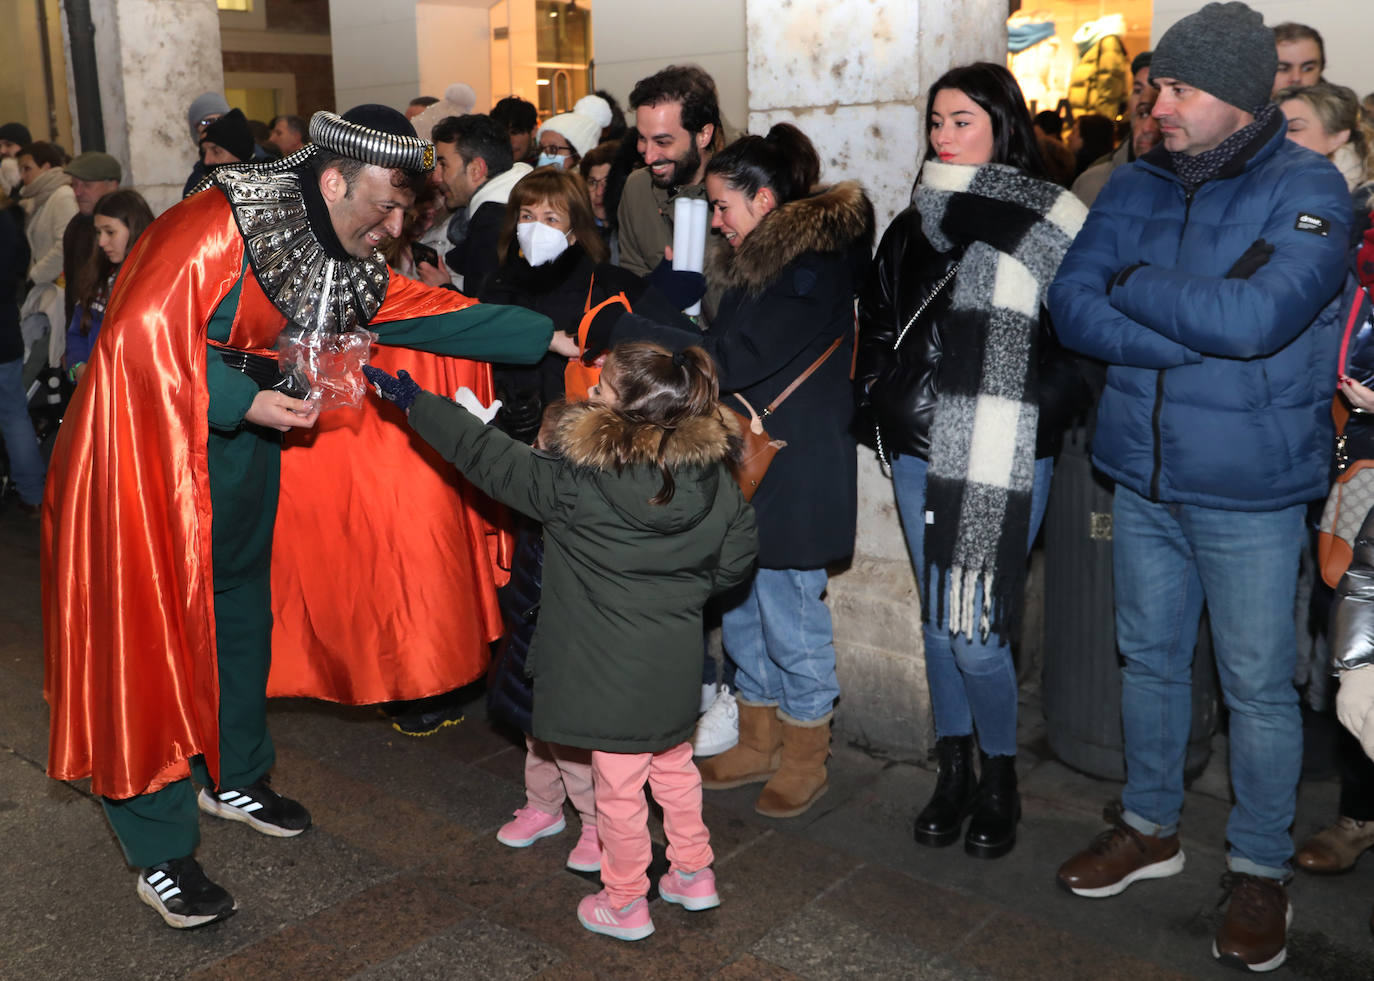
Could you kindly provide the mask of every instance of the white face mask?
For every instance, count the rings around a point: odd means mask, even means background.
[[[517,224],[516,235],[521,251],[531,266],[536,266],[552,262],[568,248],[567,234],[559,231],[551,226],[537,221],[528,221]]]
[[[568,155],[557,155],[546,153],[541,153],[538,158],[535,168],[541,168],[547,166],[552,166],[560,169],[564,169]]]

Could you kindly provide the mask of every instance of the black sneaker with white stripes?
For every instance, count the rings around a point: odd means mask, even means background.
[[[298,836],[312,824],[310,814],[301,804],[278,794],[269,787],[265,777],[248,786],[236,789],[201,790],[197,801],[202,811],[223,818],[246,823],[263,834],[278,837]]]
[[[193,928],[223,919],[233,914],[237,907],[235,902],[226,890],[209,880],[195,859],[187,857],[172,860],[144,869],[139,877],[137,891],[140,899],[157,911],[169,926],[180,929]]]

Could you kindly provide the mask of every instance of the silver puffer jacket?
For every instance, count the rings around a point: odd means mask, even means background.
[[[1355,542],[1351,564],[1338,585],[1329,620],[1329,640],[1333,655],[1333,668],[1346,670],[1374,663],[1374,509],[1365,519]]]

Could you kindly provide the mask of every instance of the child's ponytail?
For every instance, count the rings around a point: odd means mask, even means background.
[[[657,461],[663,481],[660,491],[650,502],[656,505],[662,505],[670,502],[675,492],[675,481],[666,460],[669,441],[682,421],[706,415],[713,410],[718,397],[718,383],[713,362],[703,348],[694,346],[669,354],[665,351],[674,373],[680,376],[684,403],[681,411],[672,419],[664,421],[657,454]]]
[[[620,399],[615,409],[635,424],[658,426],[662,430],[655,458],[664,482],[650,503],[661,505],[670,502],[675,493],[675,482],[667,462],[667,449],[679,426],[690,419],[709,416],[715,412],[719,394],[719,384],[714,362],[703,348],[696,346],[673,352],[655,343],[635,342],[616,346],[608,357],[604,372],[609,372]],[[623,463],[628,457],[628,444],[620,455]]]

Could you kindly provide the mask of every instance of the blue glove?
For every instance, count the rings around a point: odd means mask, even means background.
[[[702,273],[673,269],[671,264],[666,258],[644,278],[646,284],[654,288],[680,310],[685,309],[700,300],[706,291],[706,281]],[[638,297],[631,297],[632,301]]]
[[[403,368],[396,377],[371,365],[364,365],[362,370],[366,378],[373,386],[378,395],[392,402],[402,409],[408,411],[416,398],[423,390]]]

